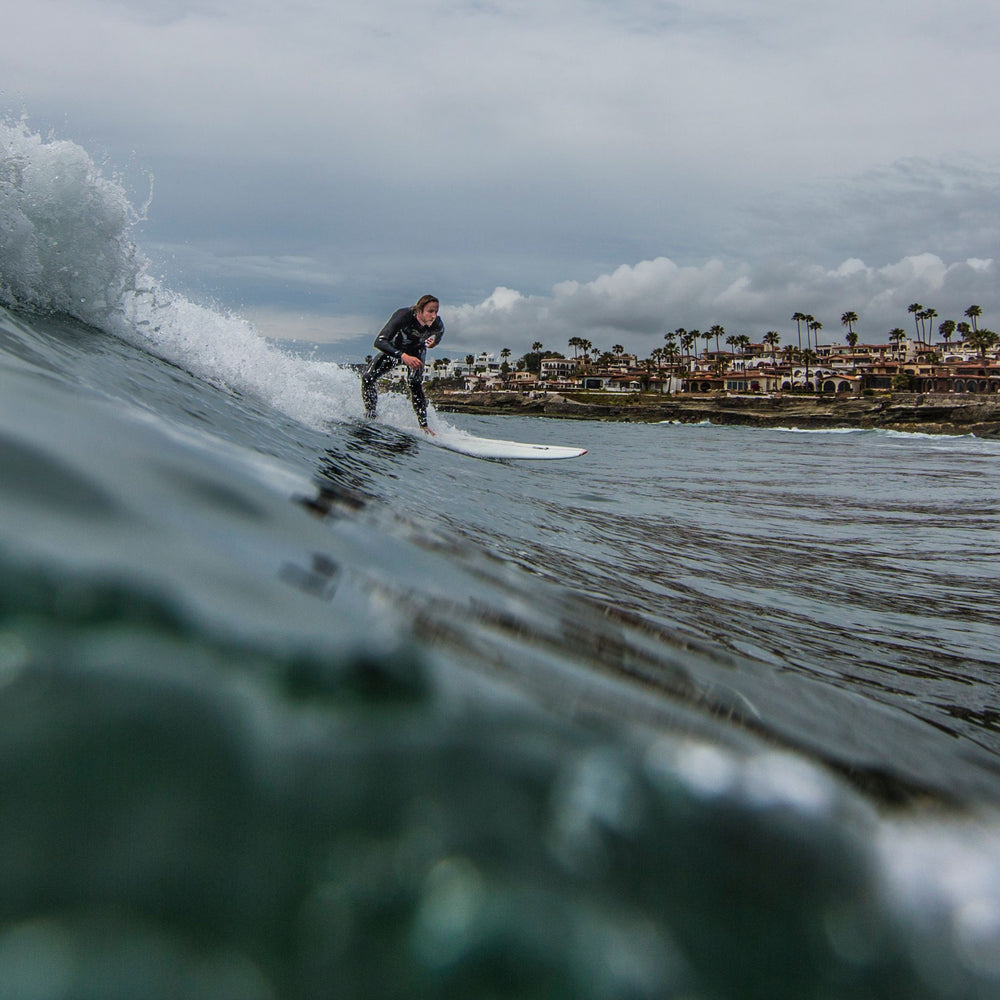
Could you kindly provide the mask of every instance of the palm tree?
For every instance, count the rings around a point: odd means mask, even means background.
[[[583,343],[582,338],[576,336],[569,338],[568,343],[569,347],[573,348],[574,354],[574,360],[578,360],[579,349]]]
[[[716,350],[717,354],[720,353],[720,339],[725,333],[724,326],[716,324],[711,329],[711,334],[714,336],[716,344]]]
[[[859,337],[857,333],[852,330],[852,331],[847,334],[846,339],[849,346],[853,349],[857,345]]]
[[[807,321],[806,314],[799,312],[795,312],[792,317],[792,320],[796,322],[797,330],[798,347],[801,351],[801,323]]]
[[[679,341],[682,349],[686,349],[689,347],[686,343],[687,332],[685,328],[679,327],[675,330],[664,334],[664,340],[668,342],[672,340],[675,342]]]
[[[700,335],[705,341],[705,357],[707,361],[708,355],[708,350],[709,344],[714,334],[712,330],[710,330]]]
[[[920,337],[919,314],[923,311],[923,307],[920,303],[916,302],[909,305],[907,311],[914,314],[915,326],[918,344],[920,341]]]
[[[978,317],[980,317],[982,313],[981,307],[977,305],[970,305],[965,311],[964,315],[966,315],[971,321],[973,331],[978,330],[977,321]]]
[[[665,341],[666,347],[662,350],[672,365],[674,357],[676,356],[676,350],[677,344],[675,336],[672,332],[665,335]]]
[[[1000,337],[994,332],[984,328],[981,329],[977,328],[970,331],[965,338],[966,343],[977,349],[979,353],[981,360],[985,362],[987,349],[996,346],[1000,341]]]
[[[981,356],[985,361],[985,352],[987,347],[995,348],[1000,346],[1000,335],[993,331],[983,328],[979,328],[976,333],[982,338],[987,338],[988,342],[981,350]]]
[[[823,327],[823,324],[811,317],[809,317],[808,326],[809,331],[815,334]],[[814,336],[813,343],[814,347],[818,347],[818,338]]]
[[[896,344],[897,355],[900,351],[900,345],[902,341],[906,339],[906,332],[901,328],[897,327],[890,331],[889,336],[889,340]]]
[[[771,330],[767,332],[763,338],[763,343],[771,347],[771,352],[772,366],[775,366],[775,356],[777,347],[780,343],[781,338],[779,332]]]
[[[972,332],[972,328],[970,324],[964,321],[956,323],[956,330],[961,338],[961,343],[964,348],[965,342]]]
[[[946,320],[939,325],[939,333],[945,342],[946,350],[949,349],[950,341],[956,330],[957,323],[952,320]]]
[[[811,344],[809,338],[809,333],[812,329],[812,325],[816,322],[816,317],[811,313],[806,313],[805,323],[806,325],[806,350],[808,351]]]
[[[810,363],[814,363],[817,359],[817,354],[810,348],[808,348],[800,353],[805,367],[805,378],[806,386],[811,389],[812,388],[810,380]]]
[[[533,353],[538,353],[542,351],[543,345],[541,342],[535,341],[532,345],[531,349]]]
[[[845,311],[841,317],[841,322],[843,326],[847,326],[848,330],[848,337],[854,333],[853,324],[858,322],[858,316],[856,312],[852,311]]]
[[[679,335],[682,348],[687,352],[689,356],[693,358],[691,354],[693,348],[696,348],[696,344],[700,334],[698,330],[687,331],[679,327],[680,332]],[[692,371],[694,363],[692,359]]]
[[[924,312],[925,319],[928,323],[928,327],[925,331],[928,346],[931,346],[933,330],[932,322],[938,315],[937,311],[932,307],[928,307]]]
[[[676,343],[672,336],[666,340],[666,346],[664,350],[668,361],[668,379],[672,379],[676,371],[677,355]],[[668,391],[669,393],[671,384],[668,380]]]

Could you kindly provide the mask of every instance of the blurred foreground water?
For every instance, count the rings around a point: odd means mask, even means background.
[[[353,373],[270,349],[241,320],[196,307],[156,285],[128,240],[128,204],[77,148],[7,129],[3,141],[0,349],[0,997],[462,997],[685,998],[992,997],[1000,993],[1000,846],[996,674],[998,632],[996,442],[872,433],[813,434],[734,428],[461,418],[461,426],[487,436],[583,445],[590,453],[575,462],[504,464],[465,459],[412,437],[406,400],[387,400],[384,425],[364,426]]]

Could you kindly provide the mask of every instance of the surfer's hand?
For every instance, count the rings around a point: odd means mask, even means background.
[[[417,357],[403,353],[400,358],[410,369],[415,371],[423,367],[423,362]]]
[[[436,344],[436,335],[432,335],[426,339],[425,343],[428,348],[433,348]]]

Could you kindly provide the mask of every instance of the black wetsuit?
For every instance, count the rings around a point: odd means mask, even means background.
[[[374,341],[374,345],[380,353],[375,357],[362,376],[362,396],[368,418],[375,419],[378,399],[377,380],[400,363],[403,353],[419,358],[423,363],[426,351],[426,340],[433,336],[437,345],[444,336],[444,324],[438,316],[428,328],[420,324],[412,307],[404,307],[394,313]],[[422,365],[416,369],[407,368],[407,379],[412,405],[421,427],[427,427],[427,402],[422,383],[424,370]]]

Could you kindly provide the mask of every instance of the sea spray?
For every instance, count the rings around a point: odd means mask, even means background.
[[[149,203],[136,211],[119,179],[105,177],[90,155],[73,141],[43,139],[22,122],[0,122],[0,304],[37,313],[64,314],[123,339],[225,389],[253,396],[311,427],[321,427],[330,420],[358,419],[362,410],[355,373],[334,364],[290,357],[265,341],[245,318],[191,301],[164,286],[150,273],[151,264],[132,239],[134,226],[143,220]]]
[[[118,182],[104,178],[90,156],[73,141],[44,141],[21,123],[14,125],[0,124],[0,222],[3,231],[0,246],[0,291],[6,304],[48,312],[62,312],[96,326],[106,326],[107,318],[122,309],[127,299],[154,291],[146,275],[146,263],[129,237],[131,228],[140,218]]]

